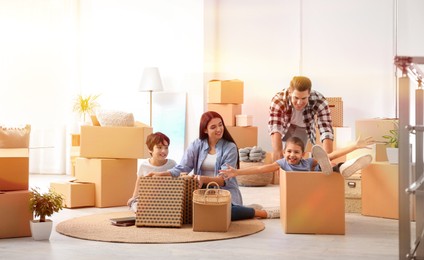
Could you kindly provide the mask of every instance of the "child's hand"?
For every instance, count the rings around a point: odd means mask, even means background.
[[[156,173],[155,172],[151,172],[146,175],[144,176],[147,177],[152,177],[156,175]]]
[[[373,137],[368,137],[364,139],[361,139],[360,135],[356,141],[356,146],[359,150],[359,148],[364,148],[371,149],[370,145],[375,144],[376,142]]]
[[[228,169],[223,169],[219,170],[219,173],[224,179],[225,180],[229,179],[233,177],[237,176],[237,170],[229,165],[227,164]]]
[[[131,197],[127,202],[127,206],[131,207],[132,202],[137,198]]]
[[[171,176],[171,174],[169,172],[165,171],[163,172],[151,172],[144,176],[149,177],[158,177],[167,176]]]

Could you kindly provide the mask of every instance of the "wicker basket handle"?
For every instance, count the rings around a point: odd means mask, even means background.
[[[220,189],[220,187],[218,183],[214,182],[209,182],[206,187],[206,191],[205,191],[204,195],[207,196],[209,192],[214,192],[214,190],[217,190],[215,189],[210,187],[210,185],[214,185],[218,188],[216,189]]]

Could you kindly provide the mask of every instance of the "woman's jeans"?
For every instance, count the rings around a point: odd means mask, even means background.
[[[233,204],[231,204],[231,221],[234,221],[248,219],[253,219],[255,215],[255,210],[252,208],[247,207]]]

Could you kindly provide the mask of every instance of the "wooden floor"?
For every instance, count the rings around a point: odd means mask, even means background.
[[[285,234],[278,219],[263,220],[266,229],[254,235],[234,239],[208,242],[172,244],[126,244],[88,241],[64,236],[54,231],[49,241],[34,241],[31,237],[10,239],[0,239],[0,259],[136,259],[232,259],[335,259],[339,260],[350,259],[358,260],[373,259],[399,259],[398,252],[398,220],[369,217],[354,213],[346,213],[346,235],[311,235]],[[279,206],[279,187],[275,185],[269,185],[265,187],[241,187],[245,204],[257,203],[267,206]],[[70,218],[104,212],[121,211],[127,207],[115,207],[113,208],[98,208],[66,209],[52,216],[54,224]],[[50,182],[64,180],[71,177],[62,175],[30,175],[30,186],[48,187]]]

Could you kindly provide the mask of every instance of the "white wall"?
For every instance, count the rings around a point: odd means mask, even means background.
[[[386,117],[396,117],[396,82],[393,61],[396,51],[394,29],[395,15],[395,1],[379,0],[373,1],[303,0],[293,1],[269,0],[265,1],[249,0],[222,0],[218,2],[217,54],[218,65],[217,73],[221,79],[239,78],[245,82],[243,113],[253,115],[253,123],[259,128],[258,145],[271,151],[271,144],[267,129],[269,101],[276,92],[288,86],[291,78],[299,74],[306,75],[312,79],[313,87],[328,97],[343,97],[344,107],[344,125],[352,128],[352,139],[355,134],[355,120],[363,118]],[[403,12],[408,14],[423,8],[416,7],[424,4],[415,2],[415,6]],[[414,12],[414,22],[423,18],[418,17],[418,11]],[[405,29],[403,16],[400,22]]]
[[[70,93],[75,85],[75,25],[74,21],[75,9],[75,1],[57,1],[41,0],[37,1],[22,0],[18,1],[0,1],[0,34],[2,38],[0,44],[0,123],[13,125],[18,124],[31,124],[32,130],[30,144],[33,149],[30,150],[30,172],[61,173],[65,172],[65,126],[70,115],[69,102]]]
[[[151,66],[159,67],[164,85],[164,91],[187,92],[187,125],[197,125],[203,108],[203,2],[196,0],[181,0],[177,1],[161,0],[150,1],[146,0],[38,0],[40,1],[22,0],[19,1],[0,1],[0,32],[2,36],[0,43],[0,94],[0,123],[28,123],[32,125],[31,145],[46,148],[34,150],[37,154],[33,156],[31,172],[52,173],[63,173],[65,169],[64,158],[70,157],[63,144],[65,137],[69,147],[70,135],[77,127],[77,117],[72,112],[72,103],[77,94],[101,94],[99,101],[102,107],[133,112],[136,120],[149,123],[149,98],[148,93],[137,92],[144,67]],[[197,127],[188,127],[186,131],[189,141],[198,135]],[[52,146],[59,150],[51,157],[50,150]],[[184,147],[170,147],[170,157],[174,149],[184,150]],[[153,123],[161,118],[154,118]],[[62,137],[56,138],[59,133]]]
[[[138,92],[138,88],[144,67],[155,66],[159,68],[163,83],[165,92],[187,92],[187,126],[197,125],[202,112],[203,96],[203,2],[195,0],[184,0],[176,1],[162,0],[156,1],[142,0],[138,1],[126,0],[92,0],[90,1],[81,1],[80,24],[80,60],[81,90],[86,93],[101,93],[100,101],[103,108],[118,109],[133,112],[136,120],[149,124],[149,94],[145,92]],[[180,155],[185,148],[171,145],[169,156],[177,161],[181,159]],[[186,132],[187,140],[192,140],[198,135],[197,128],[187,127]],[[165,120],[165,116],[161,118],[153,118],[153,129],[158,120]],[[177,125],[169,124],[170,131]]]
[[[395,101],[396,88],[393,63],[393,54],[424,56],[423,37],[419,25],[424,24],[422,13],[424,2],[419,0],[397,1],[377,0],[373,1],[303,0],[153,0],[21,0],[17,1],[0,1],[0,32],[2,36],[0,43],[0,92],[0,118],[0,122],[30,123],[39,135],[35,139],[47,138],[42,145],[48,146],[52,144],[60,150],[49,164],[54,165],[63,159],[63,145],[57,136],[63,134],[67,139],[76,122],[72,109],[72,102],[77,93],[90,94],[101,94],[99,101],[103,107],[133,111],[137,120],[148,122],[148,94],[136,91],[145,66],[159,66],[166,92],[187,92],[187,104],[186,145],[198,136],[198,121],[206,106],[205,89],[209,79],[242,79],[245,83],[245,100],[243,112],[254,116],[254,124],[259,127],[259,145],[268,150],[272,149],[267,130],[269,101],[276,92],[287,86],[294,75],[303,74],[312,78],[314,87],[327,96],[340,96],[344,99],[345,125],[354,128],[354,121],[359,118],[396,116]],[[394,32],[394,6],[399,1],[398,36]],[[63,164],[54,167],[56,172],[62,172]],[[48,165],[44,168],[50,171],[52,167]]]

